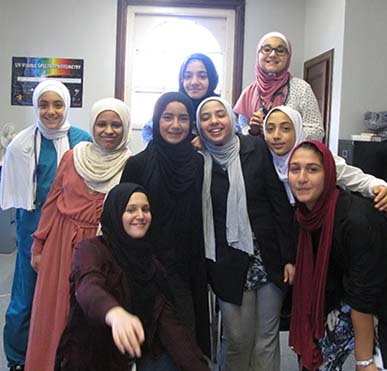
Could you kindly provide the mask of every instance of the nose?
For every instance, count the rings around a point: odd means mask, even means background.
[[[298,180],[299,183],[303,183],[307,182],[308,178],[307,175],[307,171],[305,169],[301,169],[299,173]]]
[[[210,118],[210,123],[211,125],[216,124],[217,124],[217,119],[215,114],[212,114]]]
[[[199,80],[197,75],[194,74],[192,77],[191,82],[191,84],[199,84]]]
[[[179,126],[179,121],[178,117],[175,116],[172,121],[171,126],[173,128],[179,127],[180,125]]]
[[[280,137],[280,129],[278,128],[277,127],[274,131],[274,135],[273,135],[276,139]]]
[[[113,134],[114,132],[112,126],[113,125],[108,125],[110,124],[106,125],[105,129],[105,133],[109,134]]]
[[[137,211],[136,215],[136,219],[143,220],[144,218],[144,213],[142,209],[140,207]]]
[[[49,104],[48,107],[48,114],[55,114],[55,110],[53,105],[51,104]]]

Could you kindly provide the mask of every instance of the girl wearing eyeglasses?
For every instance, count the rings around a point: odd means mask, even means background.
[[[292,50],[290,41],[282,34],[278,32],[270,32],[263,36],[258,43],[256,55],[256,79],[244,89],[234,108],[234,112],[239,115],[237,124],[238,130],[246,134],[257,135],[262,133],[262,129],[263,121],[268,111],[273,108],[280,105],[286,105],[300,112],[303,120],[304,131],[307,139],[312,139],[321,140],[324,135],[320,112],[316,98],[309,84],[300,78],[293,77],[288,70],[291,60]]]

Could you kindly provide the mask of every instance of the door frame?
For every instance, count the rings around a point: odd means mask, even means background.
[[[326,78],[324,82],[325,92],[324,103],[324,107],[320,108],[322,119],[323,126],[325,131],[325,135],[323,141],[327,145],[329,145],[330,124],[331,116],[331,107],[332,87],[333,71],[334,53],[334,49],[331,49],[315,57],[304,62],[304,78],[308,83],[308,73],[309,69],[319,64],[324,64],[325,66]]]
[[[232,93],[232,105],[240,95],[242,89],[243,67],[244,31],[245,7],[245,0],[190,0],[186,1],[182,0],[118,0],[117,5],[117,27],[116,50],[116,64],[115,87],[115,98],[124,99],[125,79],[127,24],[127,7],[132,5],[143,6],[174,7],[206,8],[221,9],[233,9],[235,12],[235,25],[234,48],[233,80]]]

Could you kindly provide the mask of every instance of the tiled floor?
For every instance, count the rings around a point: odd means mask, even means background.
[[[7,371],[6,362],[3,350],[2,331],[4,324],[4,314],[9,301],[9,294],[12,282],[12,281],[16,252],[8,254],[0,254],[0,327],[1,331],[0,342],[0,371]],[[297,371],[298,369],[295,355],[292,352],[287,345],[287,333],[281,333],[281,371]],[[353,357],[347,361],[343,371],[355,370],[353,359]]]

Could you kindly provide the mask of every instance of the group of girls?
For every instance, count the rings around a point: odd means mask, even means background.
[[[18,219],[18,262],[23,253],[26,267],[32,250],[32,266],[38,273],[27,346],[28,324],[35,282],[25,276],[29,289],[22,320],[19,303],[24,294],[16,276],[5,328],[6,352],[11,369],[42,370],[128,370],[135,357],[137,370],[209,370],[205,356],[210,356],[207,281],[217,296],[224,327],[222,371],[256,370],[275,371],[280,370],[279,328],[281,308],[290,285],[294,285],[290,340],[305,370],[338,370],[353,347],[359,369],[372,370],[386,358],[387,277],[383,268],[387,262],[386,220],[383,213],[364,200],[336,188],[336,178],[349,189],[370,197],[376,195],[375,206],[381,209],[387,207],[386,183],[334,159],[325,145],[312,140],[304,144],[304,138],[321,139],[323,134],[317,103],[308,84],[288,74],[292,45],[281,33],[269,33],[260,40],[257,51],[256,79],[241,96],[233,110],[239,114],[239,122],[250,127],[245,136],[238,134],[237,119],[230,104],[214,93],[219,78],[211,60],[202,54],[193,54],[183,63],[179,76],[180,92],[164,93],[156,103],[151,123],[152,139],[142,152],[132,157],[127,146],[130,130],[129,109],[122,101],[112,98],[101,99],[92,107],[90,123],[91,142],[73,143],[69,134],[73,129],[66,120],[70,102],[63,84],[50,80],[40,83],[33,94],[38,123],[17,136],[7,152],[1,189],[1,207],[14,207],[35,221],[32,227],[27,220]],[[25,160],[25,185],[10,170],[25,152],[29,153]],[[24,326],[24,346],[7,335],[7,328],[17,331]],[[200,138],[200,154],[192,146],[193,132]],[[13,188],[31,191],[10,197]],[[43,156],[45,142],[55,156]],[[299,228],[298,245],[294,225],[294,209]],[[377,339],[374,335],[374,318],[378,320]],[[95,238],[100,221],[101,235]],[[25,275],[29,268],[19,267]],[[13,318],[24,324],[12,324]],[[343,336],[334,336],[344,328]]]

